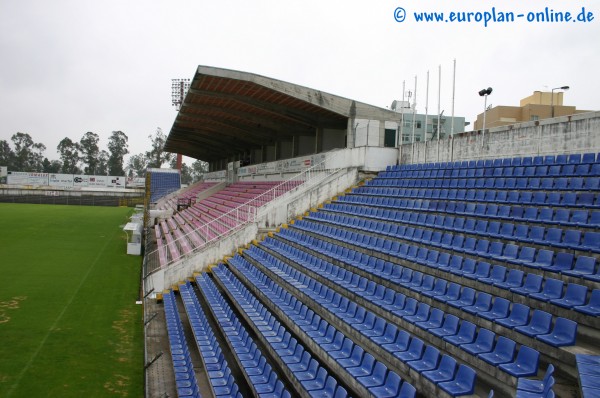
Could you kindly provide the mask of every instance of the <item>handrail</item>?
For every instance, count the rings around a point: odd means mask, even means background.
[[[313,187],[329,176],[337,172],[341,168],[327,168],[327,164],[339,157],[343,150],[335,150],[328,153],[322,161],[302,171],[249,201],[238,206],[223,214],[184,234],[163,245],[168,262],[160,267],[165,268],[187,256],[198,252],[208,245],[241,229],[249,223],[254,222],[265,214],[275,199],[283,200],[293,194]],[[202,245],[194,247],[191,252],[181,254],[178,258],[173,258],[169,249],[169,245],[176,245],[180,239],[187,239],[188,235],[198,232],[205,241]],[[226,219],[233,220],[236,224],[232,226],[224,221]],[[217,232],[212,238],[208,239],[209,231]],[[156,255],[160,247],[147,255]],[[217,229],[220,226],[226,230],[219,233]]]

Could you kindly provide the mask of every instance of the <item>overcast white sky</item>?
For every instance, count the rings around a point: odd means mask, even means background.
[[[240,70],[269,76],[383,107],[402,97],[402,80],[411,91],[418,75],[417,109],[424,113],[426,72],[430,71],[429,113],[437,111],[437,69],[442,64],[442,110],[450,116],[453,58],[457,61],[455,114],[472,122],[484,105],[477,92],[490,85],[494,90],[488,102],[494,105],[518,105],[520,99],[536,91],[567,85],[572,88],[565,94],[565,103],[583,109],[600,110],[600,0],[561,1],[459,0],[312,0],[296,1],[274,0],[93,0],[0,0],[0,139],[8,140],[16,132],[26,132],[47,146],[46,157],[58,159],[55,148],[64,136],[78,141],[87,130],[100,134],[103,149],[112,130],[121,130],[128,135],[131,154],[149,149],[147,136],[160,127],[168,134],[177,113],[171,105],[171,78],[192,78],[198,64]],[[483,23],[416,23],[411,13],[421,11],[491,11],[492,7],[515,15],[544,10],[569,11],[576,16],[583,7],[595,17],[590,23],[527,23],[523,17],[512,23],[496,23],[484,28]],[[395,22],[394,10],[403,6],[408,14],[404,23]]]

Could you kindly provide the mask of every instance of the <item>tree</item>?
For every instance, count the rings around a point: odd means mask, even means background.
[[[92,175],[96,174],[96,169],[98,164],[99,146],[98,148],[99,136],[92,132],[87,132],[81,139],[79,144],[81,152],[81,157],[84,164],[84,173],[87,175]]]
[[[193,183],[194,182],[192,174],[192,170],[191,167],[184,163],[182,163],[180,174],[181,184],[185,184],[189,185]]]
[[[61,169],[62,165],[60,161],[58,160],[53,160],[51,161],[47,159],[49,158],[44,158],[43,163],[42,161],[43,168],[43,172],[48,173],[59,173]]]
[[[191,167],[192,169],[191,173],[194,181],[195,182],[200,180],[203,174],[207,173],[209,169],[209,164],[206,162],[199,160],[197,160],[193,162]]]
[[[78,168],[78,164],[81,158],[80,153],[80,148],[79,143],[73,142],[70,138],[66,137],[59,142],[57,147],[62,163],[61,172],[69,174],[76,174],[80,173],[80,169]]]
[[[113,131],[109,139],[108,148],[110,154],[108,160],[108,171],[111,176],[125,176],[124,165],[124,156],[129,153],[128,148],[128,137],[121,131]]]
[[[43,161],[43,153],[46,149],[45,145],[39,143],[35,143],[29,134],[18,132],[11,137],[14,145],[14,158],[13,168],[18,171],[41,171],[43,167],[42,163]]]
[[[95,174],[98,175],[107,175],[108,173],[108,166],[109,154],[106,150],[102,150],[99,152],[97,165],[95,170]]]
[[[0,140],[0,166],[5,166],[12,170],[14,161],[15,155],[11,148],[9,144],[6,140]]]
[[[174,153],[164,152],[164,146],[166,142],[167,137],[163,133],[161,128],[158,126],[156,132],[154,136],[151,135],[147,136],[151,139],[152,149],[146,152],[146,156],[148,160],[148,167],[160,168],[164,163],[168,164],[174,157]]]
[[[130,157],[127,168],[129,172],[128,175],[131,177],[144,177],[146,168],[147,168],[148,161],[144,154],[140,153],[141,154],[134,155]]]

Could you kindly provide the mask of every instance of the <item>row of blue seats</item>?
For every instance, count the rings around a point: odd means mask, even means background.
[[[307,318],[309,313],[308,307],[280,286],[270,279],[266,279],[264,275],[240,256],[236,256],[228,260],[231,266],[235,267],[249,281],[268,297],[271,302],[280,309],[310,338],[331,358],[343,368],[372,394],[377,397],[393,397],[400,396],[408,398],[415,396],[416,391],[410,383],[403,381],[397,373],[387,370],[383,364],[375,360],[373,356],[365,351],[333,326],[317,315],[313,316],[309,323]],[[314,367],[315,359],[310,359],[310,354],[306,353],[302,357],[300,363],[307,368]],[[233,280],[233,275],[225,268],[220,268],[219,271]],[[360,359],[351,358],[351,352],[362,352]],[[333,335],[340,336],[342,343],[335,346]],[[369,380],[369,376],[375,376],[382,384]],[[285,334],[279,338],[286,341]]]
[[[207,376],[215,397],[230,397],[243,398],[241,394],[218,342],[212,330],[189,281],[178,286],[179,290],[194,336]]]
[[[490,177],[451,179],[389,179],[378,178],[368,181],[364,186],[373,187],[408,188],[451,189],[482,189],[525,190],[564,191],[595,191],[600,190],[600,184],[598,176],[588,177],[550,177]]]
[[[579,382],[583,398],[592,397],[600,397],[600,356],[595,355],[577,354],[576,357],[577,369],[579,373]]]
[[[513,269],[509,270],[503,266],[497,265],[493,267],[488,263],[445,253],[443,263],[438,263],[439,259],[427,257],[427,261],[419,261],[416,257],[412,262],[473,280],[546,302],[554,300],[554,304],[592,316],[600,316],[600,289],[593,290],[587,302],[587,287],[576,284],[569,284],[568,292],[563,293],[564,281],[547,277],[545,284],[543,277],[534,273],[525,274],[521,271]],[[421,280],[421,284],[430,289],[431,296],[442,296],[451,292],[450,298],[456,299],[460,289],[460,285],[443,280],[439,281],[432,280],[421,272],[350,249],[302,234],[290,229],[281,231],[281,236],[291,241],[343,262],[386,280],[392,280],[398,283],[407,284],[417,278]],[[502,305],[508,313],[509,301]],[[420,289],[424,295],[428,289]],[[498,304],[504,302],[500,300]]]
[[[309,365],[306,369],[298,369],[294,367],[301,362],[303,357],[310,355],[303,345],[294,338],[290,338],[286,343],[281,341],[287,331],[286,327],[279,322],[272,314],[233,274],[221,264],[211,271],[225,288],[233,299],[237,307],[244,311],[254,326],[277,355],[282,363],[290,369],[294,377],[310,396],[333,397],[343,397],[347,395],[346,390],[341,386],[333,375],[316,359],[312,357],[307,357]]]
[[[190,357],[190,354],[185,337],[176,304],[174,295],[172,291],[168,291],[163,294],[164,309],[171,356],[175,378],[178,397],[182,397],[201,398],[195,374],[193,363]]]
[[[362,186],[354,189],[352,193],[356,194],[406,199],[441,199],[453,201],[482,202],[501,204],[527,205],[531,204],[555,207],[584,207],[588,209],[600,208],[600,193],[578,192],[557,192],[514,190],[508,191],[504,190],[484,189],[471,190],[463,189],[445,189],[405,188],[371,187]]]
[[[373,235],[369,235],[347,229],[330,226],[304,219],[294,223],[295,227],[361,247],[406,260],[414,261],[435,267],[440,267],[439,261],[440,251],[418,246],[424,245],[450,251],[484,258],[490,261],[498,261],[516,266],[552,272],[580,278],[594,282],[600,281],[600,267],[597,267],[596,258],[581,255],[576,257],[575,262],[573,254],[565,252],[554,253],[553,251],[527,246],[523,247],[513,244],[474,238],[452,233],[437,234],[431,231],[413,227],[406,228],[404,236],[396,232],[393,237],[417,243],[418,245],[403,244],[396,240],[392,240]],[[371,232],[386,236],[385,232],[374,229]]]
[[[276,373],[267,362],[260,350],[218,290],[210,278],[204,274],[196,277],[197,285],[205,298],[227,339],[232,352],[255,394],[262,398],[274,398],[283,397],[290,398],[291,394],[287,391]]]
[[[366,377],[361,368],[368,364],[369,370],[374,373],[377,366],[381,369],[378,373],[382,373],[385,366],[380,362],[376,361],[374,357],[332,325],[317,315],[305,305],[288,292],[275,283],[266,275],[253,266],[246,260],[239,255],[228,261],[234,266],[248,279],[263,292],[270,292],[271,299],[289,316],[330,356],[341,366],[345,368],[352,365],[347,371],[354,377]],[[369,391],[376,397],[394,396],[409,396],[414,397],[416,391],[408,381],[403,381],[395,372],[389,371],[387,378],[379,375],[378,379],[385,380],[384,386],[369,387]],[[437,384],[445,382],[448,389],[458,388],[462,381],[471,371],[462,365],[456,371],[457,363],[453,360],[445,360],[445,368],[430,371],[425,377],[430,381]],[[369,334],[365,328],[365,335],[379,345],[379,336]],[[369,379],[356,379],[362,383]],[[338,306],[338,313],[342,312]],[[399,350],[389,352],[401,352]]]
[[[596,153],[586,153],[582,154],[563,154],[555,155],[518,157],[498,159],[487,159],[466,161],[444,162],[413,164],[405,164],[388,166],[386,171],[409,170],[436,169],[471,168],[510,166],[520,166],[566,164],[593,163],[597,162],[600,163],[600,152],[596,158]]]
[[[533,166],[519,167],[505,166],[489,168],[465,169],[445,169],[390,171],[381,171],[376,178],[426,179],[445,178],[453,179],[466,178],[491,177],[544,177],[548,176],[555,177],[577,177],[596,176],[600,175],[600,163],[593,164],[563,165],[541,166]]]
[[[378,333],[374,329],[376,323],[381,324],[380,317],[376,316],[371,312],[353,302],[349,302],[347,307],[341,306],[342,296],[331,289],[305,274],[265,253],[255,245],[245,252],[249,256],[279,276],[292,286],[300,290],[309,297],[318,305],[354,330],[368,338],[377,337]],[[410,362],[422,360],[426,344],[418,338],[410,338],[414,350],[410,350],[410,345],[402,350],[392,353],[396,358],[412,368]],[[443,390],[454,396],[471,394],[474,390],[475,372],[469,367],[470,371],[464,371],[471,374],[470,381],[467,385],[468,391],[457,391],[455,383],[447,381],[436,384]],[[384,320],[383,326],[385,330],[390,323]]]
[[[412,238],[416,232],[410,232],[409,228],[413,227],[394,224],[398,221],[404,224],[419,226],[433,229],[431,236],[436,233],[441,234],[446,231],[482,236],[486,238],[499,239],[572,250],[600,253],[600,232],[588,231],[583,233],[578,229],[565,229],[554,227],[535,226],[531,227],[525,223],[516,225],[511,222],[490,221],[483,219],[479,219],[410,212],[387,210],[377,211],[367,215],[363,207],[347,205],[343,205],[347,211],[336,211],[340,207],[336,207],[334,212],[329,206],[322,211],[310,214],[306,219],[323,220],[338,225],[344,225],[361,230],[374,231],[390,236],[408,236]],[[377,222],[376,219],[395,222],[393,223]],[[350,214],[361,218],[348,216],[344,214]]]
[[[452,215],[458,215],[498,220],[516,221],[520,220],[533,223],[590,228],[600,228],[600,211],[557,209],[534,206],[530,207],[490,204],[440,201],[413,199],[400,199],[355,195],[347,195],[339,198],[337,203],[332,203],[328,205],[343,204],[350,204],[366,206],[387,208],[397,210],[419,211],[437,213],[446,213]]]
[[[408,277],[392,280],[399,285],[416,293],[431,298],[472,315],[484,318],[510,328],[529,337],[536,338],[555,347],[574,344],[577,330],[577,323],[558,317],[554,329],[552,329],[552,315],[546,312],[535,310],[530,320],[528,307],[521,324],[503,323],[504,319],[512,319],[513,315],[509,308],[511,304],[508,300],[453,283],[448,284],[445,279],[414,272]],[[295,260],[300,264],[336,284],[359,295],[368,301],[387,310],[413,324],[439,337],[456,334],[462,321],[457,317],[415,299],[402,297],[403,307],[399,310],[385,306],[395,304],[398,293],[393,289],[384,287],[366,278],[320,259],[316,259],[305,252],[288,246],[282,242],[267,239],[263,244],[271,247],[286,257]],[[559,339],[555,336],[557,329],[562,333]],[[568,294],[563,302],[570,298]],[[494,315],[486,317],[486,313]],[[502,307],[502,313],[498,312]]]

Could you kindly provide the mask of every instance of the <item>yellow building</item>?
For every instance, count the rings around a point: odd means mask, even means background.
[[[522,99],[519,106],[497,106],[490,109],[486,112],[486,129],[505,125],[509,125],[523,122],[532,121],[587,112],[586,110],[577,110],[575,106],[569,106],[563,105],[563,92],[548,92],[536,91],[531,95]],[[478,115],[474,125],[474,130],[480,130],[483,126],[483,113]]]

